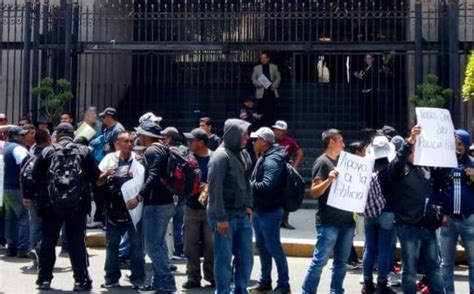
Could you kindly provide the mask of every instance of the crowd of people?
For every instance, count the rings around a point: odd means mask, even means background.
[[[6,135],[0,139],[0,150],[4,164],[4,213],[0,241],[6,244],[6,256],[32,259],[37,271],[37,289],[50,290],[56,256],[55,248],[61,234],[62,253],[69,254],[73,271],[74,291],[92,291],[92,279],[88,271],[89,262],[85,241],[87,227],[103,227],[106,237],[106,257],[102,287],[108,289],[121,286],[121,263],[130,262],[130,284],[141,293],[174,293],[178,291],[170,257],[185,259],[187,280],[180,288],[187,290],[201,288],[204,281],[218,293],[291,293],[288,261],[280,241],[280,228],[291,229],[283,204],[288,162],[298,169],[304,156],[300,146],[287,134],[288,124],[280,119],[270,126],[252,127],[254,99],[247,99],[240,113],[240,118],[226,119],[222,137],[215,135],[211,118],[201,118],[194,129],[181,132],[171,125],[162,129],[162,118],[152,113],[142,114],[134,130],[127,130],[120,122],[116,109],[108,107],[98,114],[94,106],[86,110],[82,121],[75,126],[71,113],[61,113],[59,123],[52,131],[50,122],[41,121],[34,125],[26,118],[10,126],[5,116],[0,114],[0,132]],[[469,153],[472,138],[466,130],[457,130],[455,134],[458,169],[424,167],[413,164],[413,150],[422,128],[416,124],[405,138],[389,125],[372,132],[369,139],[353,142],[346,149],[342,131],[330,128],[321,134],[324,151],[313,164],[310,196],[319,200],[316,215],[316,243],[312,259],[300,289],[292,289],[297,293],[317,293],[322,271],[332,254],[333,258],[330,293],[344,293],[343,284],[352,250],[355,226],[354,213],[338,209],[327,204],[331,186],[339,175],[336,168],[341,151],[372,158],[375,162],[364,218],[365,237],[362,293],[395,293],[390,276],[397,266],[396,257],[397,238],[401,244],[402,285],[403,293],[455,293],[453,277],[456,248],[459,236],[465,247],[469,270],[470,293],[474,293],[474,165]],[[260,276],[257,285],[249,285],[254,259],[253,236],[260,259]],[[152,262],[152,276],[147,278],[145,267],[145,253]],[[167,230],[173,231],[173,252],[167,242]],[[272,281],[272,261],[276,264],[278,280]],[[88,224],[87,218],[91,213],[92,201],[96,210]],[[177,170],[185,177],[180,183]],[[419,273],[425,278],[416,281]],[[374,282],[374,268],[378,274]]]

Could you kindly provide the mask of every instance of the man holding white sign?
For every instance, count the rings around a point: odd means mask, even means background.
[[[145,265],[143,247],[142,222],[135,219],[136,224],[134,225],[132,217],[128,209],[134,209],[143,203],[126,203],[122,194],[122,187],[132,181],[136,180],[141,172],[141,182],[137,184],[139,191],[144,181],[144,168],[137,160],[133,148],[133,136],[128,132],[122,132],[118,134],[115,144],[119,151],[107,154],[101,162],[99,168],[102,173],[97,183],[98,186],[106,185],[107,194],[105,203],[106,219],[107,223],[106,230],[106,239],[107,251],[105,265],[105,283],[100,287],[105,288],[120,287],[119,281],[121,276],[119,256],[119,246],[122,235],[128,233],[131,242],[131,273],[130,280],[135,289],[142,286],[145,281]],[[138,169],[140,172],[133,172]]]
[[[452,122],[450,113],[447,109],[429,108],[416,108],[416,113],[418,125],[421,127],[421,132],[415,146],[414,161],[415,165],[437,167],[457,168],[457,159],[455,150],[454,127]]]
[[[307,272],[302,288],[302,293],[316,293],[319,284],[321,273],[328,260],[331,253],[334,252],[334,258],[332,272],[331,293],[344,293],[343,282],[346,272],[346,263],[350,253],[355,225],[353,217],[353,213],[329,206],[328,203],[329,192],[332,185],[340,175],[336,168],[339,157],[345,146],[342,134],[338,129],[330,129],[323,132],[322,139],[325,150],[323,154],[315,161],[312,172],[313,180],[311,187],[311,196],[318,199],[318,210],[316,214],[316,220],[317,242],[315,247],[311,264]]]

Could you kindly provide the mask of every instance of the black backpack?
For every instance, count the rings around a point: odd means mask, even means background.
[[[305,192],[305,183],[303,177],[299,173],[290,163],[286,163],[285,174],[286,179],[285,180],[285,188],[283,194],[282,201],[283,207],[285,211],[294,212],[300,208],[304,198]]]
[[[33,155],[30,155],[23,164],[20,171],[20,187],[23,195],[27,195],[31,197],[32,197],[36,196],[31,193],[35,193],[34,188],[35,181],[33,178],[33,169],[38,156]]]
[[[50,197],[51,205],[55,214],[62,216],[76,215],[82,212],[81,202],[85,194],[85,190],[84,175],[82,169],[82,162],[84,155],[76,144],[72,143],[68,143],[67,145],[63,146],[59,144],[53,146],[55,151],[50,164],[48,175],[48,184],[47,188]]]
[[[122,185],[133,177],[129,174],[131,165],[126,164],[118,167],[112,175],[107,178],[108,196],[106,202],[106,212],[107,220],[116,225],[123,225],[130,224],[132,221],[129,213],[126,207],[121,190]]]

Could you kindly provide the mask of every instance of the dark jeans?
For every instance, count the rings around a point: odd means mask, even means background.
[[[187,260],[186,263],[186,271],[188,280],[199,282],[201,281],[201,269],[200,260],[201,252],[204,252],[204,261],[203,265],[204,279],[210,282],[214,282],[214,273],[213,269],[214,263],[214,247],[213,235],[207,220],[207,214],[205,209],[193,209],[186,206],[184,216],[184,252]]]
[[[30,245],[32,249],[38,252],[41,239],[42,239],[42,219],[39,217],[38,212],[38,203],[36,199],[34,199],[29,209],[30,232]]]
[[[289,276],[287,259],[282,247],[280,237],[280,226],[283,214],[283,210],[281,208],[271,212],[260,213],[254,212],[253,225],[255,231],[256,243],[261,263],[261,274],[259,282],[265,285],[271,285],[272,283],[271,275],[272,267],[272,258],[274,259],[277,267],[278,275],[278,286],[284,289],[289,288]]]
[[[354,225],[320,225],[316,227],[317,235],[317,240],[311,263],[304,280],[301,293],[308,294],[312,294],[317,293],[317,289],[319,285],[321,274],[324,267],[327,263],[331,253],[334,252],[334,256],[331,280],[330,291],[331,294],[337,294],[344,293],[343,283],[346,273],[346,263],[350,254],[353,239],[354,229]]]
[[[234,254],[235,274],[235,287],[234,294],[244,294],[249,293],[247,289],[252,271],[253,263],[252,228],[248,216],[243,216],[239,217],[233,217],[228,220],[229,224],[228,234],[222,236],[217,229],[217,221],[213,220],[209,220],[210,226],[214,234],[214,248],[215,256],[214,269],[216,285],[215,294],[228,294],[232,292],[230,291],[232,271],[232,257]]]
[[[94,223],[95,222],[100,222],[104,224],[105,224],[105,217],[104,213],[105,207],[105,202],[104,195],[107,195],[106,186],[106,185],[98,187],[97,185],[93,184],[92,187],[93,194],[93,198],[96,208],[93,218]]]
[[[439,250],[438,243],[435,231],[424,229],[411,225],[398,225],[397,228],[401,245],[403,270],[402,281],[403,292],[406,294],[416,294],[416,285],[417,263],[420,258],[423,260],[429,289],[432,294],[444,293],[442,277],[439,256]]]
[[[396,232],[394,222],[395,218],[394,213],[385,212],[376,218],[365,218],[364,222],[365,228],[365,244],[363,260],[363,268],[364,278],[372,280],[373,272],[373,267],[376,261],[378,274],[378,280],[386,280],[392,264],[392,258],[393,256],[392,251],[393,245],[396,241]]]
[[[173,236],[174,250],[175,254],[179,255],[183,254],[184,247],[183,238],[183,229],[184,215],[185,197],[178,197],[178,201],[176,203],[176,211],[173,217]]]
[[[127,225],[117,226],[108,222],[106,229],[106,242],[107,250],[105,266],[104,268],[105,272],[105,280],[106,284],[111,284],[119,282],[121,276],[119,254],[119,246],[121,238],[127,232],[130,239],[131,251],[131,273],[130,280],[133,285],[142,285],[146,279],[145,272],[145,265],[143,245],[142,224],[141,222],[137,224],[137,231],[132,223]]]
[[[86,223],[86,216],[74,216],[63,218],[50,214],[43,218],[43,239],[40,245],[39,258],[39,263],[38,282],[51,281],[53,278],[53,270],[56,259],[55,246],[57,243],[62,224],[65,223],[65,228],[69,238],[69,254],[71,263],[73,270],[75,282],[83,283],[90,280],[89,274],[87,269],[89,264],[85,241]]]
[[[23,199],[21,191],[16,189],[4,189],[5,199],[5,208],[6,238],[9,251],[16,253],[17,251],[22,252],[27,252],[31,249],[30,244],[29,219],[29,212],[23,205]]]

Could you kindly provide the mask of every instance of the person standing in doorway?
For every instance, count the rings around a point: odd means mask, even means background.
[[[377,89],[379,77],[378,76],[378,71],[375,66],[374,62],[375,60],[373,54],[366,54],[364,60],[364,68],[360,71],[354,73],[354,76],[361,81],[361,90],[363,101],[365,108],[366,126],[367,128],[376,129],[379,123],[379,103],[377,93]]]
[[[262,53],[260,56],[260,64],[254,67],[252,75],[252,82],[256,89],[257,107],[257,113],[262,114],[261,125],[270,127],[275,121],[276,100],[279,96],[278,90],[281,81],[281,77],[277,65],[270,63],[270,56],[266,53]],[[269,81],[268,85],[262,81]]]

